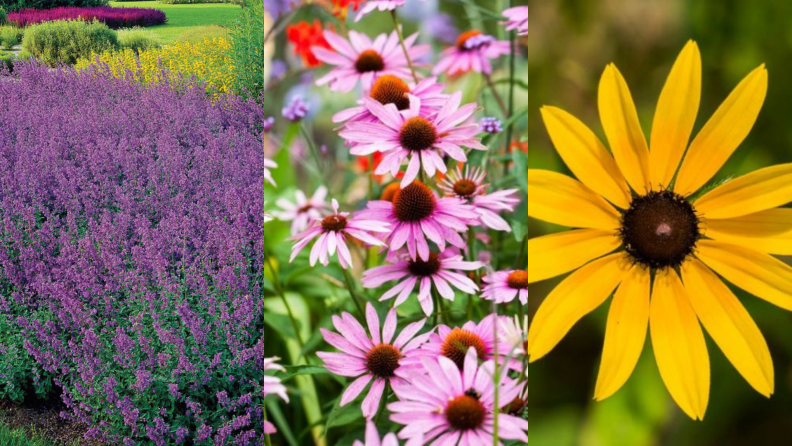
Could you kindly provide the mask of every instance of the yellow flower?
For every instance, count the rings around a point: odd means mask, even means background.
[[[685,46],[673,66],[658,101],[648,145],[643,134],[627,84],[613,64],[606,67],[600,81],[598,97],[599,113],[610,150],[580,121],[556,107],[545,106],[540,110],[553,144],[577,180],[551,171],[529,170],[528,212],[532,217],[575,229],[528,240],[530,283],[572,272],[541,303],[528,333],[528,353],[532,362],[548,354],[578,320],[613,296],[608,315],[603,352],[594,397],[599,401],[615,393],[631,375],[645,343],[647,325],[661,377],[675,402],[689,417],[702,420],[708,403],[710,378],[709,360],[702,325],[735,368],[755,390],[768,398],[774,391],[774,370],[767,344],[751,316],[721,279],[787,310],[792,310],[792,268],[771,255],[792,255],[792,209],[778,207],[792,201],[792,163],[765,168],[727,182],[705,192],[698,192],[717,172],[752,129],[767,92],[767,72],[763,64],[747,74],[688,145],[700,102],[701,64],[698,46],[692,41]]]

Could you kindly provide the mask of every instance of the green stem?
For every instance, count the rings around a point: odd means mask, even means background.
[[[502,97],[498,92],[496,87],[493,82],[489,74],[484,74],[485,81],[492,92],[495,99],[503,115],[504,119],[508,119],[509,115],[509,112]]]
[[[510,33],[510,68],[509,80],[510,78],[508,105],[508,116],[511,117],[513,112],[514,102],[514,81],[516,60],[515,47],[515,34],[512,30]],[[508,150],[511,140],[514,122],[510,121],[506,131],[506,137],[504,147],[504,159],[508,154]],[[503,166],[504,168],[504,175],[508,174],[508,162],[506,159]]]
[[[390,390],[390,386],[389,381],[386,381],[385,387],[380,402],[377,412],[374,418],[374,424],[378,424],[381,415],[384,411],[386,405]]]
[[[440,296],[438,291],[434,288],[432,288],[431,292],[434,299],[435,300],[436,312],[437,319],[435,325],[437,325],[437,322],[447,322],[449,315],[445,313],[445,306],[444,299]]]
[[[394,24],[395,31],[396,31],[399,38],[400,44],[405,56],[408,65],[411,71],[413,79],[418,84],[419,80],[417,76],[412,62],[405,44],[401,28],[399,25],[397,14],[395,9],[391,10],[391,14]]]
[[[286,309],[294,331],[297,340],[301,350],[305,347],[300,331],[299,326],[297,322],[287,298],[286,298],[284,290],[280,282],[278,274],[268,259],[271,257],[267,252],[266,247],[264,247],[264,255],[265,259],[264,262],[269,268],[273,278],[273,284]]]
[[[324,175],[322,166],[318,151],[314,144],[312,139],[308,133],[304,125],[300,124],[299,128],[301,135],[308,145],[313,158],[316,165],[317,170],[320,174]]]
[[[271,437],[270,439],[270,434],[265,434],[265,445],[268,446],[272,446]],[[263,419],[266,424],[267,418],[267,412],[265,404],[262,408],[263,408]]]
[[[354,289],[353,281],[348,271],[344,268],[342,268],[344,274],[346,285],[348,289],[349,293],[359,312],[361,317],[365,318],[365,314],[362,303],[361,303],[357,294]]]
[[[524,236],[520,243],[520,249],[517,256],[516,261],[516,268],[519,269],[523,269],[523,264],[521,263],[523,256],[524,256],[527,243],[527,236]],[[527,261],[526,264],[527,266]]]

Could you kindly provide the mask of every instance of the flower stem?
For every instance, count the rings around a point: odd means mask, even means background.
[[[308,146],[313,158],[316,165],[317,171],[324,177],[324,170],[322,166],[318,151],[313,142],[313,141],[304,125],[300,123],[300,127],[299,125],[301,135],[306,142]]]
[[[413,79],[417,83],[419,80],[417,76],[412,62],[405,44],[401,28],[399,25],[397,14],[395,9],[391,10],[391,14],[394,24],[395,31],[396,31],[399,38],[400,44],[405,56],[406,61],[411,71]]]
[[[278,274],[268,259],[272,256],[269,256],[265,246],[264,248],[265,265],[269,267],[271,273],[273,278],[273,284],[277,293],[283,302],[292,325],[299,347],[303,350],[305,346],[299,329],[299,325],[297,322],[279,279]]]
[[[514,82],[516,58],[515,34],[513,30],[510,34],[510,54],[509,77],[510,81],[509,85],[508,110],[508,116],[511,117],[513,112],[514,102]],[[514,122],[510,121],[506,131],[504,147],[504,158],[508,157],[508,151],[511,141]],[[508,160],[504,160],[504,175],[508,174]]]
[[[492,92],[494,97],[500,108],[503,115],[504,119],[509,119],[509,112],[502,97],[498,92],[494,84],[490,75],[488,74],[484,74],[484,77],[488,86]]]
[[[445,306],[444,299],[439,295],[438,291],[434,288],[431,289],[432,296],[435,301],[437,319],[435,325],[439,322],[448,322],[448,314],[444,314],[446,310],[445,311]]]
[[[362,318],[366,316],[365,315],[362,304],[359,299],[354,289],[353,281],[347,269],[342,268],[344,274],[346,285],[350,295],[358,310]]]
[[[269,433],[265,434],[265,445],[268,446],[272,446],[271,438]],[[266,405],[262,405],[263,411],[263,420],[266,424],[267,418],[267,414]]]
[[[379,406],[378,410],[373,420],[374,424],[378,424],[380,418],[386,406],[390,390],[390,385],[389,381],[386,381],[385,386]]]

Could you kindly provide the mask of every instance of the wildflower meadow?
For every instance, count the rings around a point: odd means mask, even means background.
[[[526,323],[524,307],[528,302],[527,241],[527,53],[528,7],[521,2],[389,1],[332,1],[308,2],[271,1],[264,4],[271,19],[265,39],[271,44],[271,77],[265,87],[264,185],[264,350],[269,385],[265,390],[267,444],[300,445],[475,445],[528,443]]]

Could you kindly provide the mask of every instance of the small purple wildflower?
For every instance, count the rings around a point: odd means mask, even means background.
[[[482,131],[491,134],[496,134],[502,132],[503,130],[501,122],[498,118],[494,117],[483,117],[480,122],[479,125]]]
[[[309,109],[307,103],[303,100],[302,96],[294,95],[286,107],[283,108],[282,113],[283,117],[292,122],[298,122],[304,118],[308,113]]]

